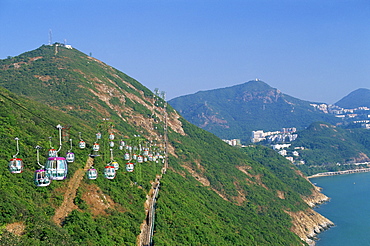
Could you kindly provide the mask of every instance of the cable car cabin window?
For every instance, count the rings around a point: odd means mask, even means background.
[[[14,158],[9,161],[9,169],[11,173],[22,173],[24,165],[23,166],[23,162],[22,159],[18,158]]]

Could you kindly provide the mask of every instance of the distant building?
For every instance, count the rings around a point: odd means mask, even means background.
[[[228,140],[224,139],[222,140],[232,146],[241,146],[241,142],[240,139],[236,139]]]
[[[274,144],[276,145],[271,145],[274,150],[278,150],[290,147],[292,145],[290,144]]]
[[[294,158],[292,157],[284,157],[293,163],[294,162]]]

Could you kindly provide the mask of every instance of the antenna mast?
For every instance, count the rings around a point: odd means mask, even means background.
[[[52,45],[52,31],[53,30],[49,29],[49,45]]]

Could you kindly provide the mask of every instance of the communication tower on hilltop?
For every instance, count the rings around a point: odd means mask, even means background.
[[[49,29],[49,45],[52,45],[52,31],[53,30]]]

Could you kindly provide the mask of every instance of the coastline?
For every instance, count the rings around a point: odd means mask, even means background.
[[[310,195],[306,196],[302,196],[302,198],[309,207],[306,210],[295,212],[284,211],[291,216],[292,220],[292,226],[291,231],[300,237],[302,241],[306,242],[309,246],[314,246],[316,243],[315,239],[316,235],[326,230],[335,225],[332,221],[313,210],[313,206],[314,207],[330,200],[331,199],[321,192],[321,189],[313,184],[311,181],[300,172],[298,172],[299,174],[312,184],[312,191]]]
[[[340,175],[346,174],[361,173],[366,172],[370,172],[370,168],[363,168],[359,169],[355,169],[347,170],[332,172],[328,172],[318,173],[307,177],[308,179],[313,178],[329,176]]]

